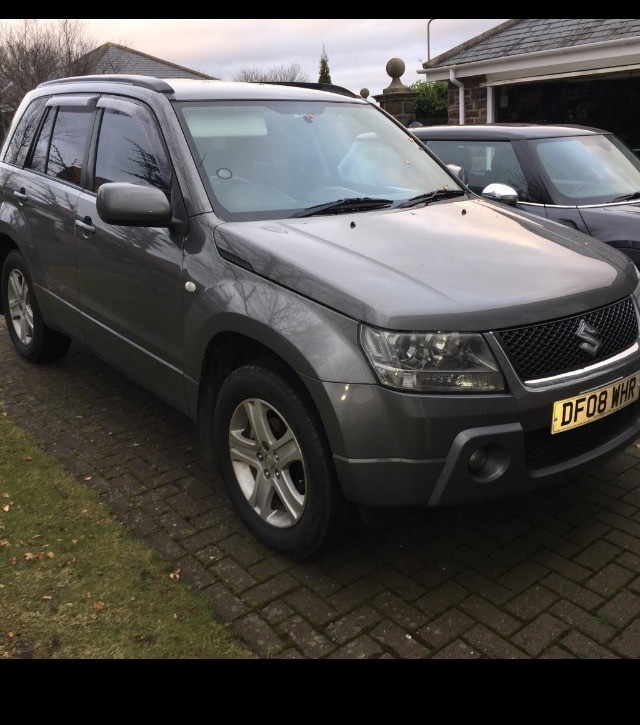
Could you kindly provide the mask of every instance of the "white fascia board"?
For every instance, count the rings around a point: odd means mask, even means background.
[[[416,73],[426,75],[426,81],[448,80],[450,70],[454,68],[456,77],[461,79],[472,76],[493,74],[497,77],[504,77],[509,74],[519,77],[549,73],[571,66],[581,70],[605,67],[609,65],[625,65],[637,62],[640,57],[640,38],[634,37],[563,48],[495,58],[466,63],[447,65],[435,68],[419,69]]]
[[[591,69],[570,70],[565,67],[557,72],[528,76],[513,77],[503,74],[488,74],[486,83],[480,83],[480,87],[495,87],[507,85],[512,85],[542,81],[570,79],[574,79],[584,77],[590,78],[605,74],[611,76],[623,77],[631,72],[640,70],[640,56],[637,62],[622,66],[618,65]]]

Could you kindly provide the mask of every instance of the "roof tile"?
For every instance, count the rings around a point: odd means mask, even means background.
[[[524,19],[519,22],[492,35],[486,35],[476,43],[472,42],[455,54],[443,53],[441,61],[437,56],[428,67],[446,66],[545,50],[552,50],[590,43],[607,41],[630,37],[640,37],[640,19]]]
[[[206,79],[212,77],[205,74],[146,54],[124,46],[112,43],[107,43],[95,50],[96,60],[92,73],[102,74],[106,73],[147,75],[162,78],[185,78]]]

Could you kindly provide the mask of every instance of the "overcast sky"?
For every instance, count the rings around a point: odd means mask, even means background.
[[[125,43],[136,49],[230,81],[236,71],[247,66],[269,66],[298,62],[307,73],[311,81],[317,81],[319,62],[323,44],[327,50],[332,81],[357,92],[363,87],[368,87],[372,94],[380,93],[390,80],[385,71],[385,65],[390,58],[396,56],[404,59],[407,69],[402,81],[406,84],[425,78],[415,73],[427,56],[427,19],[282,19],[278,20],[186,19],[86,19],[88,33],[98,44],[107,41]],[[499,19],[435,19],[431,25],[431,57],[439,54],[503,21]]]

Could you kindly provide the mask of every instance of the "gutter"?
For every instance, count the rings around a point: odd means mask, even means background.
[[[459,90],[459,124],[462,125],[465,123],[465,98],[464,89],[465,91],[464,83],[457,78],[453,67],[451,67],[449,71],[449,78],[450,82],[457,86]]]

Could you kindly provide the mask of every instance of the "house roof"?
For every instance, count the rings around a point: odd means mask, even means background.
[[[640,19],[511,19],[463,43],[423,64],[424,69],[455,65],[543,51],[550,51],[627,38],[640,38]]]
[[[91,62],[91,73],[97,74],[112,73],[121,73],[152,76],[160,78],[178,78],[209,79],[218,80],[213,77],[203,73],[150,55],[115,43],[107,42],[90,52],[84,59]]]

